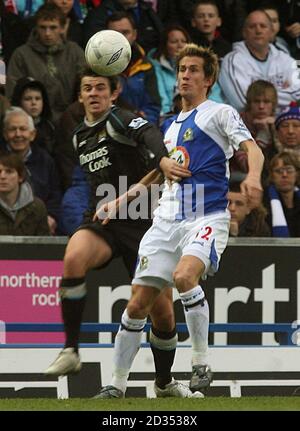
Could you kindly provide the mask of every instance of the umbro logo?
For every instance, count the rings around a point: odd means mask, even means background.
[[[122,53],[123,49],[124,48],[121,48],[113,54],[109,60],[106,65],[107,65],[107,66],[116,62],[120,57]]]

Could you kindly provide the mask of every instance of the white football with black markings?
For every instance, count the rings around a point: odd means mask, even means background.
[[[117,75],[124,71],[130,62],[131,56],[131,48],[130,44],[126,38],[122,33],[112,30],[103,30],[94,34],[89,40],[85,49],[85,57],[88,64],[95,73],[104,76],[110,76]]]

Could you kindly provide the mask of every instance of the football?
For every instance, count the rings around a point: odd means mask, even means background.
[[[103,30],[96,33],[89,39],[85,49],[85,57],[88,64],[94,72],[100,75],[107,76],[117,75],[118,74],[125,70],[129,63],[131,58],[131,48],[130,44],[126,38],[122,33],[112,30]]]

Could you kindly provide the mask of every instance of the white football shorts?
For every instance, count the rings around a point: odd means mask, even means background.
[[[138,261],[134,278],[132,284],[152,286],[161,289],[165,287],[174,285],[173,278],[173,274],[179,261],[182,256],[189,255],[197,257],[204,263],[205,267],[204,278],[208,275],[213,275],[217,272],[221,256],[228,242],[230,219],[230,213],[228,211],[220,213],[216,213],[193,220],[172,221],[163,219],[159,217],[154,218],[153,224],[143,237],[139,247],[138,257]]]

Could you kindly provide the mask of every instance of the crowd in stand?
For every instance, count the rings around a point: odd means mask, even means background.
[[[227,103],[236,109],[265,155],[265,164],[263,173],[264,199],[260,207],[251,211],[238,186],[248,172],[247,155],[242,151],[236,151],[230,165],[229,209],[232,215],[231,236],[300,237],[300,192],[298,188],[300,167],[300,2],[292,0],[222,0],[0,0],[1,14],[0,67],[0,235],[71,235],[80,224],[89,199],[89,187],[79,166],[72,142],[73,132],[84,118],[84,109],[78,97],[78,75],[85,63],[84,50],[87,41],[97,30],[110,29],[123,32],[132,46],[132,57],[127,69],[119,76],[119,94],[116,104],[132,111],[165,130],[180,111],[180,98],[176,86],[176,55],[185,44],[190,42],[209,47],[218,55],[220,66],[219,77],[208,98],[217,102]]]

